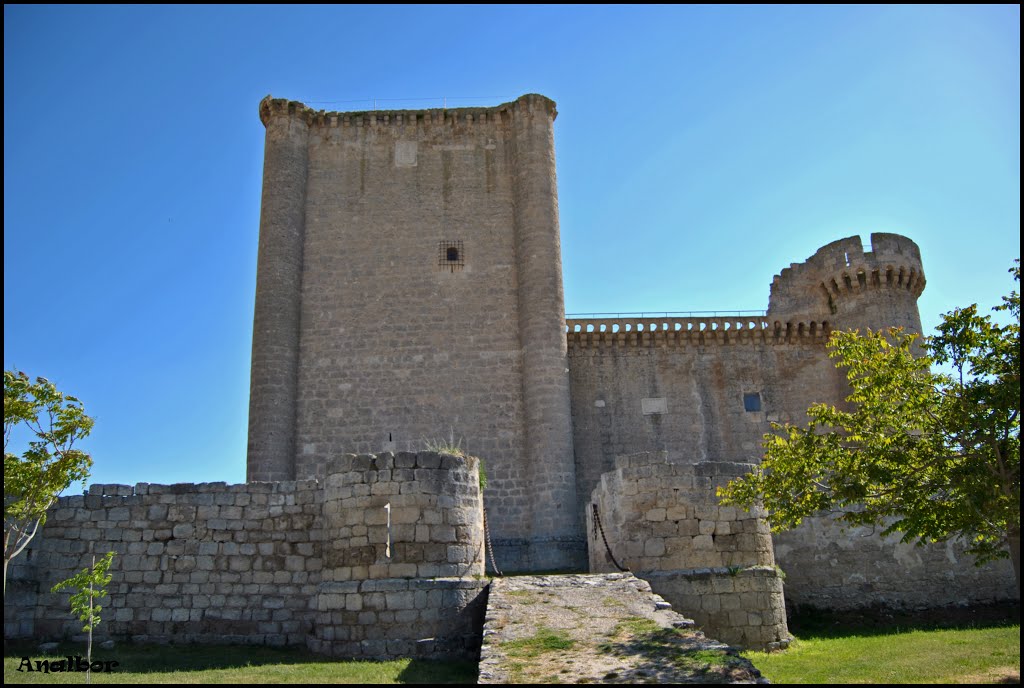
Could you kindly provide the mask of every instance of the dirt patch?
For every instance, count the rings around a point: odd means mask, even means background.
[[[991,669],[985,672],[976,674],[966,674],[960,677],[959,682],[963,684],[1020,684],[1020,674],[1019,667],[1012,667],[1008,666]]]

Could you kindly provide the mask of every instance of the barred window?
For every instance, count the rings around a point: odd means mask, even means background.
[[[465,255],[462,240],[457,240],[453,241],[439,241],[438,262],[439,269],[454,272],[463,268],[465,264]]]

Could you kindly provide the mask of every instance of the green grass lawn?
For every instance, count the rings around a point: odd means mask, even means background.
[[[935,628],[935,623],[911,625],[903,621],[889,625],[865,624],[843,620],[802,618],[790,626],[797,640],[787,652],[744,654],[774,683],[1019,683],[1020,667],[1020,623],[1002,620],[950,628]],[[94,660],[117,660],[120,664],[112,674],[93,673],[93,683],[474,683],[477,676],[474,662],[432,662],[413,660],[362,662],[332,660],[303,650],[234,646],[141,646],[122,644],[111,650],[96,650]],[[4,683],[84,683],[84,674],[17,671],[25,655],[35,661],[85,653],[81,644],[66,644],[50,657],[40,655],[32,644],[5,643]]]
[[[475,662],[434,662],[409,659],[385,662],[336,661],[301,649],[285,649],[233,646],[140,646],[124,644],[110,650],[94,650],[93,660],[117,660],[119,664],[113,673],[92,673],[93,683],[380,683],[475,683],[477,671]],[[4,683],[84,683],[84,673],[48,673],[17,671],[25,655],[34,660],[59,659],[68,655],[84,655],[84,646],[72,644],[61,645],[61,651],[50,656],[41,655],[30,645],[21,646],[8,644],[5,648]]]
[[[798,640],[787,651],[772,653],[743,653],[774,683],[1020,683],[1020,624],[1004,624],[977,628],[851,628],[814,626],[793,631]]]

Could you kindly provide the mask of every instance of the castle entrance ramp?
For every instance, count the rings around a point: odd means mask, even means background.
[[[490,588],[479,668],[478,683],[767,683],[749,661],[739,656],[736,649],[706,637],[694,627],[694,622],[676,613],[664,599],[652,592],[648,583],[628,573],[508,577],[494,580]]]

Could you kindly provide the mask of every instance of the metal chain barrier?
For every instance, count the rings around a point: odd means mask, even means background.
[[[487,520],[486,509],[483,509],[483,521],[487,550],[490,557],[492,569],[498,577],[503,577],[502,572],[498,569],[494,555],[490,531]]]
[[[613,555],[604,532],[598,511],[597,503],[593,503],[592,506],[593,518],[595,529],[599,531],[605,546],[608,556],[614,565],[622,572],[629,572],[628,568],[622,566]]]

